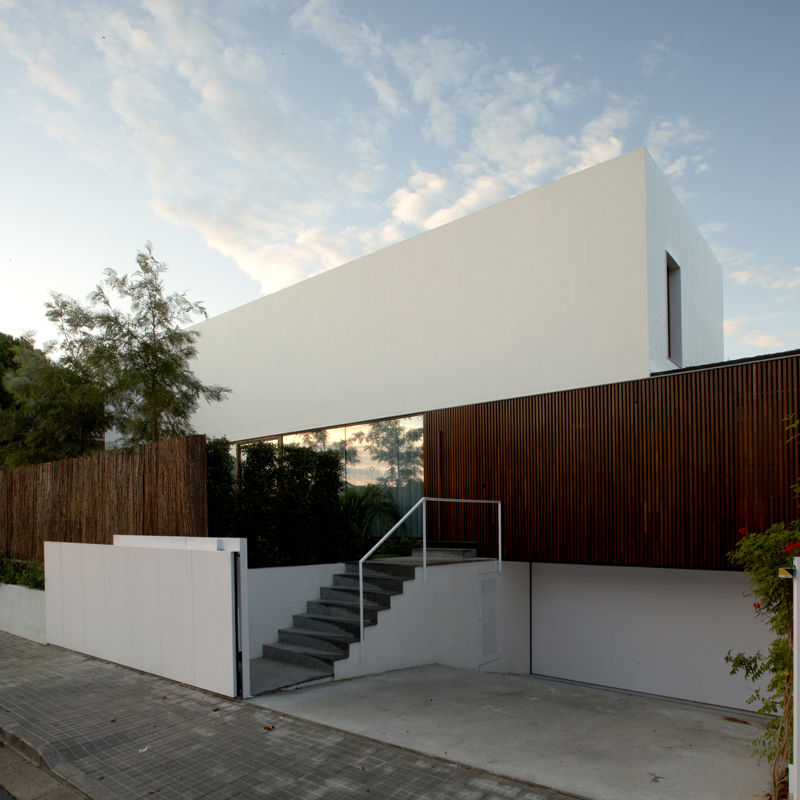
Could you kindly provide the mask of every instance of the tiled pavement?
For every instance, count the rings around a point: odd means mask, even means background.
[[[234,798],[268,797],[277,800],[302,800],[316,798],[444,799],[477,800],[567,800],[569,796],[420,755],[413,752],[220,697],[51,646],[42,646],[0,631],[0,738],[17,748],[29,747],[29,755],[39,754],[49,768],[94,800]]]

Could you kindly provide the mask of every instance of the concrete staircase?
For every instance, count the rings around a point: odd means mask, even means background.
[[[319,599],[308,601],[306,613],[294,615],[292,627],[279,630],[277,643],[263,645],[264,659],[301,666],[329,675],[333,675],[335,661],[348,657],[350,644],[360,641],[358,562],[347,562],[344,573],[334,575],[332,586],[321,588]],[[365,626],[377,624],[379,611],[390,607],[392,596],[402,593],[404,582],[415,577],[414,564],[390,563],[377,558],[364,564],[364,616]]]

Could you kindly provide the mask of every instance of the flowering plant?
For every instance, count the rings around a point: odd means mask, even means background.
[[[792,699],[793,695],[792,648],[793,581],[779,578],[779,568],[791,568],[794,556],[800,556],[800,520],[789,524],[779,523],[762,532],[748,532],[740,528],[741,537],[728,556],[731,563],[749,574],[752,593],[756,600],[753,604],[755,612],[776,635],[766,654],[728,653],[724,660],[731,665],[731,673],[743,672],[746,678],[757,684],[747,702],[758,705],[757,711],[770,717],[763,735],[754,740],[754,748],[760,759],[766,756],[771,764],[772,798],[776,800],[786,788],[787,766],[792,749]]]

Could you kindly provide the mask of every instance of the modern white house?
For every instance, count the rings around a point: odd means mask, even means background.
[[[702,506],[702,488],[688,500],[665,501],[654,472],[655,499],[625,492],[630,476],[647,471],[659,458],[660,439],[636,462],[616,451],[617,433],[592,446],[600,478],[571,450],[546,452],[533,429],[544,423],[519,403],[545,396],[565,404],[606,390],[603,408],[616,404],[633,420],[642,394],[662,391],[666,372],[690,376],[693,368],[723,360],[721,268],[647,151],[642,148],[363,257],[201,323],[195,372],[201,380],[232,388],[229,400],[200,408],[193,421],[196,430],[240,443],[262,439],[356,449],[346,480],[356,485],[380,479],[385,466],[365,444],[372,426],[396,419],[398,464],[424,428],[423,455],[412,466],[419,494],[502,501],[510,525],[502,575],[491,566],[464,566],[466,584],[443,577],[407,594],[367,636],[365,656],[353,655],[335,668],[337,678],[432,661],[519,673],[533,673],[730,706],[743,707],[748,687],[728,674],[725,652],[765,647],[768,633],[753,615],[744,576],[723,568],[724,553],[700,556],[682,535],[674,505]],[[542,516],[543,498],[574,487],[570,470],[580,460],[580,479],[593,493],[590,534],[568,521],[555,533],[552,518]],[[691,417],[687,399],[676,390],[674,404],[648,414],[667,431],[678,417]],[[581,442],[599,423],[583,424],[580,403],[563,429]],[[612,544],[590,552],[578,539],[592,535]],[[460,596],[468,625],[453,623]],[[614,515],[630,511],[622,539]],[[441,538],[465,537],[441,528]],[[501,438],[507,461],[496,453]],[[688,527],[701,531],[699,517]]]
[[[233,389],[225,403],[201,407],[193,421],[197,430],[237,441],[420,413],[426,410],[628,380],[675,367],[720,362],[723,356],[721,268],[647,151],[641,149],[511,199],[313,277],[197,325],[202,335],[195,370],[199,377]]]

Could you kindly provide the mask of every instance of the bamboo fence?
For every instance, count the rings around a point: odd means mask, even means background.
[[[192,536],[207,536],[205,436],[197,435],[146,444],[132,450],[110,450],[79,458],[41,464],[14,470],[0,470],[0,554],[10,558],[43,560],[43,541],[77,542],[111,544],[115,534]]]

